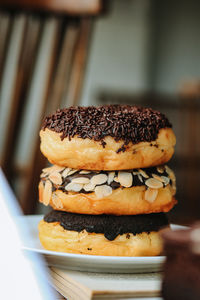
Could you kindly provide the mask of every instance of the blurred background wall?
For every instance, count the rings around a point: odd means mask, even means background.
[[[122,92],[128,92],[137,91],[143,92],[149,89],[149,67],[150,51],[151,21],[150,17],[151,1],[147,0],[131,0],[125,1],[115,0],[110,3],[110,13],[96,21],[92,41],[88,66],[88,70],[86,76],[81,103],[87,105],[93,103],[98,102],[97,95],[100,90],[114,90]]]
[[[143,93],[147,91],[154,91],[167,94],[175,95],[178,93],[181,86],[185,81],[199,79],[200,73],[200,61],[199,57],[200,49],[200,40],[199,36],[200,20],[200,2],[197,0],[186,1],[188,0],[163,1],[155,0],[129,0],[125,1],[115,0],[111,2],[110,13],[96,21],[94,31],[86,78],[81,103],[87,105],[96,101],[98,102],[97,95],[99,91],[106,90],[111,90],[139,93]]]
[[[166,1],[152,0],[110,0],[101,3],[104,9],[100,9],[98,5],[102,1],[96,1],[96,10],[72,13],[68,11],[49,11],[13,9],[3,7],[0,12],[0,111],[1,117],[0,154],[0,160],[26,214],[40,211],[37,205],[37,186],[41,169],[48,163],[39,153],[39,142],[38,133],[42,118],[48,113],[52,112],[57,108],[76,104],[87,105],[122,103],[150,106],[161,111],[167,115],[172,123],[177,137],[176,151],[170,165],[175,171],[177,178],[177,198],[180,202],[170,215],[174,222],[187,223],[200,217],[200,204],[199,200],[200,188],[200,99],[200,2],[196,0],[170,0]],[[5,134],[10,137],[7,147],[3,147]],[[11,113],[7,114],[9,105]],[[7,2],[21,2],[16,0]]]

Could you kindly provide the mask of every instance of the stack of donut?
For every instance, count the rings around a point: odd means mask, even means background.
[[[162,228],[169,225],[165,214],[177,203],[174,197],[176,189],[175,177],[173,171],[165,164],[173,156],[176,139],[168,119],[161,113],[148,108],[124,105],[110,105],[98,107],[72,107],[60,110],[45,118],[40,134],[41,140],[41,151],[54,166],[43,169],[39,186],[39,201],[46,205],[50,205],[53,209],[39,224],[39,237],[42,244],[46,249],[61,252],[116,256],[148,256],[159,255],[162,250],[162,244],[159,233]]]

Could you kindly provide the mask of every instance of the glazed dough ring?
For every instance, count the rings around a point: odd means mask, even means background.
[[[153,232],[148,233],[144,232],[136,235],[130,234],[128,239],[126,234],[117,237],[114,241],[110,241],[105,238],[103,234],[89,233],[85,231],[78,233],[80,232],[66,230],[57,223],[48,223],[42,220],[39,224],[39,238],[42,245],[45,249],[53,251],[72,253],[83,254],[97,255],[114,256],[154,256],[159,255],[162,251],[162,241],[160,237],[159,232]]]
[[[60,138],[60,134],[47,129],[40,131],[41,143],[41,151],[51,163],[59,165],[77,169],[100,170],[119,170],[137,168],[143,168],[163,164],[170,160],[174,152],[174,147],[176,140],[172,129],[169,128],[165,129],[161,129],[156,140],[152,142],[143,142],[136,144],[129,143],[124,152],[117,153],[117,150],[123,146],[124,141],[120,141],[116,142],[112,137],[105,137],[106,146],[103,148],[99,142],[88,139],[82,139],[75,137],[70,140],[66,138],[62,141]]]
[[[174,197],[176,190],[175,176],[172,170],[167,166],[161,166],[148,169],[137,169],[120,172],[96,172],[81,170],[80,171],[72,169],[56,166],[44,169],[41,178],[39,185],[39,201],[45,205],[50,205],[56,210],[61,210],[74,213],[91,214],[103,214],[126,215],[146,214],[158,212],[167,212],[177,203]],[[98,184],[95,188],[94,182]]]
[[[77,253],[99,255],[126,256],[133,256],[156,255],[160,254],[162,247],[162,243],[159,235],[159,231],[168,225],[168,221],[164,213],[147,215],[131,216],[116,216],[102,215],[98,216],[90,215],[74,214],[58,211],[50,211],[39,224],[39,235],[42,245],[49,250],[73,253]]]
[[[85,107],[63,109],[48,117],[44,121],[43,126],[40,132],[41,144],[41,151],[51,163],[63,166],[77,169],[100,170],[116,170],[140,168],[148,167],[163,164],[170,160],[174,152],[174,147],[176,139],[170,124],[166,117],[160,113],[151,109],[139,108],[132,106],[104,106],[102,107]],[[95,118],[95,113],[99,116]],[[71,129],[72,122],[74,127]]]
[[[173,195],[173,191],[169,184],[166,188],[159,189],[155,200],[152,202],[145,200],[145,193],[146,191],[145,186],[121,189],[121,188],[114,190],[111,195],[98,199],[94,193],[87,194],[79,193],[74,193],[72,192],[67,194],[59,190],[53,191],[50,198],[48,203],[44,197],[43,198],[44,190],[43,185],[39,185],[39,201],[46,205],[50,205],[53,209],[66,211],[75,213],[90,214],[103,214],[126,215],[147,214],[151,213],[160,212],[166,212],[170,211],[177,202]]]

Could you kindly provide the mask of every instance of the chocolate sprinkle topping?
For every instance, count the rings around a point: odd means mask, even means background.
[[[57,110],[56,113],[46,117],[43,122],[42,129],[47,128],[58,133],[61,133],[60,139],[62,140],[67,137],[71,140],[75,136],[84,139],[88,138],[97,141],[101,141],[102,147],[105,147],[104,137],[109,136],[113,137],[116,141],[123,140],[126,146],[130,141],[134,144],[145,141],[148,142],[156,140],[159,130],[162,128],[172,127],[165,115],[157,111],[147,108],[125,105],[109,105],[97,107],[92,106],[86,107],[73,107]],[[118,151],[125,151],[124,146]]]
[[[44,217],[44,221],[49,223],[54,222],[59,222],[64,229],[69,230],[80,232],[84,230],[90,233],[102,233],[110,241],[115,239],[118,235],[122,235],[126,233],[131,233],[134,235],[144,232],[148,233],[152,231],[157,231],[163,227],[168,225],[168,221],[166,215],[163,213],[148,214],[144,215],[126,216],[100,215],[95,215],[75,214],[61,211],[57,211],[53,210]]]

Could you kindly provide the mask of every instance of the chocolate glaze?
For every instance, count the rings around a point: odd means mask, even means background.
[[[61,133],[60,137],[62,141],[66,136],[70,139],[77,136],[83,139],[88,138],[96,141],[100,141],[103,148],[106,144],[104,139],[107,135],[113,137],[116,141],[123,140],[125,144],[116,152],[118,153],[125,151],[125,147],[130,141],[134,144],[144,141],[149,142],[156,140],[159,130],[162,128],[172,127],[165,115],[157,111],[147,108],[125,105],[110,105],[97,107],[92,106],[86,107],[73,107],[57,110],[56,113],[46,117],[43,122],[42,129],[44,130],[47,128],[58,133]]]
[[[59,222],[62,227],[67,230],[71,230],[81,232],[83,229],[90,233],[102,233],[110,241],[115,239],[119,235],[131,233],[135,235],[140,233],[145,232],[157,231],[163,227],[168,225],[168,221],[166,216],[164,213],[148,214],[144,215],[126,216],[100,215],[93,215],[75,214],[61,211],[57,211],[53,210],[44,217],[44,221],[49,223],[54,222]]]

